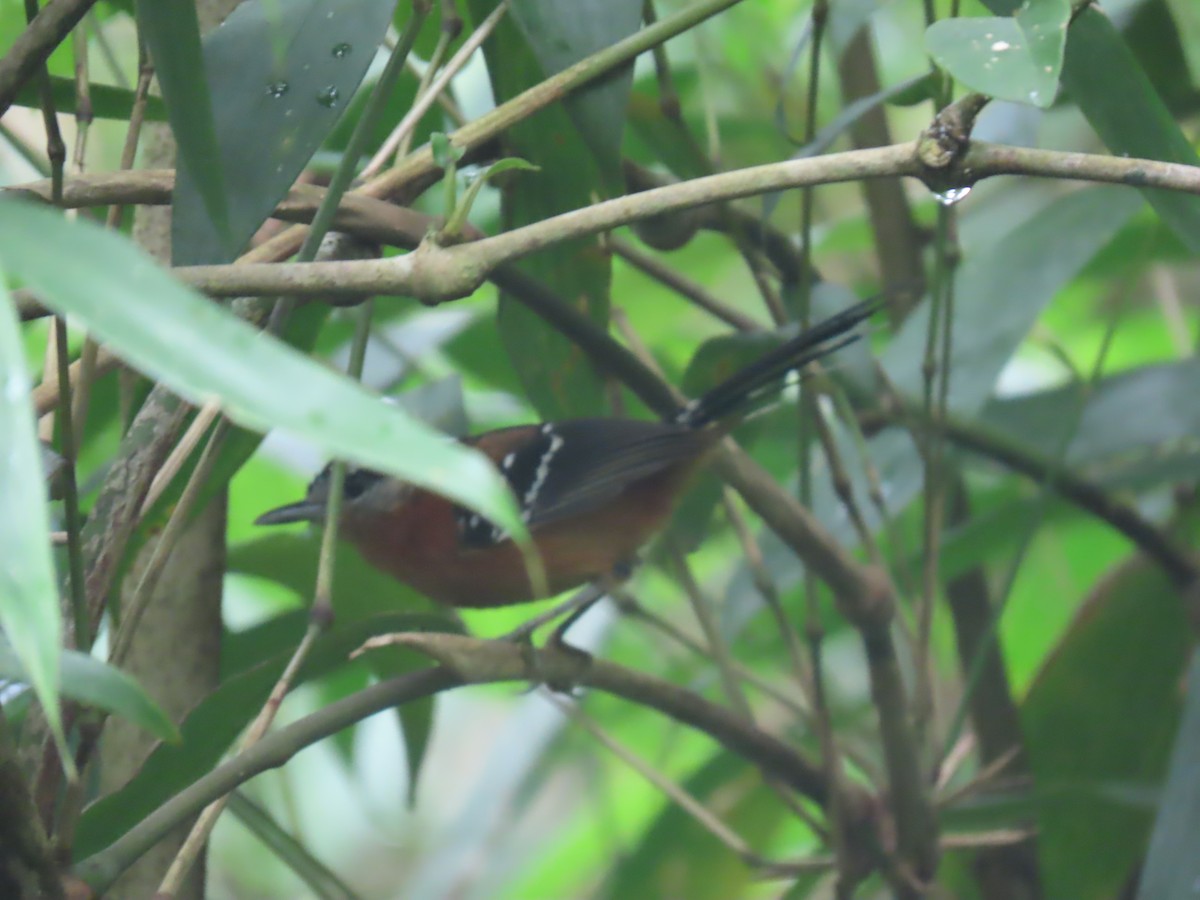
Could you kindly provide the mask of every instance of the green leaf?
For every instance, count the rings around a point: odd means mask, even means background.
[[[1179,362],[1145,366],[1103,379],[1082,395],[1078,387],[1071,385],[990,403],[982,417],[987,426],[998,428],[1042,456],[1051,457],[1068,437],[1064,462],[1075,468],[1088,467],[1087,476],[1126,484],[1135,473],[1142,484],[1150,477],[1169,480],[1196,464],[1192,439],[1200,430],[1200,361],[1193,358]]]
[[[1191,634],[1181,597],[1156,567],[1136,557],[1102,581],[1036,679],[1022,707],[1022,720],[1038,800],[1039,846],[1047,897],[1105,897],[1118,895],[1141,857],[1153,810],[1133,800],[1138,794],[1151,791],[1163,774],[1180,709],[1179,682],[1191,650]]]
[[[458,235],[466,221],[482,187],[494,177],[508,171],[541,171],[539,167],[519,158],[509,157],[497,161],[472,180],[461,201],[455,204],[444,230],[449,235]]]
[[[1196,838],[1200,833],[1200,770],[1195,763],[1200,757],[1200,652],[1194,651],[1185,693],[1186,699],[1182,722],[1175,743],[1159,809],[1137,895],[1140,900],[1171,900],[1194,897],[1200,878],[1200,856],[1196,852]]]
[[[186,180],[192,185],[210,228],[226,248],[230,243],[230,213],[214,122],[212,97],[206,80],[199,75],[205,72],[195,3],[190,0],[136,0],[139,32],[149,49],[178,149],[180,181]]]
[[[123,238],[81,221],[67,221],[51,210],[15,202],[0,202],[0,231],[7,235],[0,248],[0,261],[43,293],[46,304],[80,318],[91,332],[136,367],[197,403],[215,397],[233,421],[261,432],[276,426],[308,441],[328,455],[392,474],[478,510],[515,534],[525,533],[506,483],[482,455],[448,440],[348,379],[334,373],[183,286]]]
[[[252,668],[229,677],[188,715],[181,728],[183,741],[177,745],[160,745],[152,752],[136,776],[125,787],[96,801],[86,809],[79,823],[74,858],[84,859],[111,843],[174,794],[211,770],[219,761],[241,731],[258,713],[287,663],[306,625],[307,616],[287,615],[288,629],[268,628],[270,641],[285,649]],[[438,618],[408,614],[392,614],[335,628],[318,638],[294,683],[294,687],[346,667],[349,654],[373,636],[405,631],[441,629],[443,624]],[[428,660],[416,653],[408,653],[408,672],[428,665]]]
[[[615,898],[652,897],[678,897],[693,900],[719,900],[750,895],[755,878],[747,863],[676,804],[668,804],[629,854],[618,860],[612,869],[600,896]],[[711,809],[720,808],[719,818],[752,847],[759,848],[768,843],[788,816],[778,800],[764,785],[748,783],[747,762],[734,755],[720,751],[686,780],[684,790]],[[728,798],[723,802],[716,800],[721,796]]]
[[[239,5],[220,28],[211,33],[204,42],[204,63],[208,87],[216,113],[216,139],[211,158],[220,171],[229,212],[229,238],[226,242],[207,216],[189,172],[182,173],[176,186],[172,232],[175,264],[224,263],[236,255],[274,208],[341,116],[363,77],[386,30],[395,0],[248,0]]]
[[[431,149],[435,163],[441,168],[447,169],[464,157],[465,151],[452,143],[448,135],[443,132],[437,132],[431,136]]]
[[[643,0],[575,0],[567,4],[556,0],[515,0],[512,6],[512,16],[545,76],[550,76],[636,32],[642,20]],[[620,186],[620,150],[634,69],[631,64],[572,94],[564,102],[564,107],[598,162],[606,180],[615,191]]]
[[[64,746],[59,699],[62,626],[50,544],[45,489],[30,397],[30,383],[15,310],[5,285],[4,273],[0,271],[0,435],[4,435],[0,459],[0,627],[7,636],[60,744]],[[5,252],[0,248],[0,266]],[[52,255],[52,246],[43,251]]]
[[[1111,152],[1118,155],[1149,158],[1195,166],[1200,165],[1200,160],[1190,142],[1155,91],[1128,47],[1109,19],[1099,10],[1090,7],[1084,9],[1071,25],[1063,77],[1064,86]],[[1164,221],[1193,252],[1200,252],[1200,198],[1167,190],[1144,190],[1144,195]]]
[[[963,418],[974,416],[991,396],[998,376],[1034,325],[1044,308],[1141,207],[1140,199],[1128,189],[1105,187],[1083,189],[1058,199],[984,248],[971,249],[956,274],[949,408]],[[898,513],[919,493],[923,466],[910,436],[898,429],[889,429],[868,442],[873,463],[883,480],[892,513]],[[927,300],[910,316],[882,354],[882,364],[890,380],[908,397],[920,397],[921,369],[930,308]],[[813,509],[840,539],[854,543],[857,539],[827,478],[816,480]]]
[[[1191,0],[1166,0],[1166,5],[1175,24],[1186,59],[1192,84],[1200,83],[1200,7]]]
[[[1156,91],[1124,39],[1104,13],[1094,6],[1087,6],[1073,20],[1069,28],[1062,77],[1063,85],[1112,154],[1153,159],[1195,166],[1200,164],[1200,158]],[[1147,189],[1142,192],[1161,218],[1193,252],[1200,250],[1200,198],[1175,191]],[[984,0],[986,6],[998,15],[1012,13],[1018,5],[1014,0]]]
[[[956,79],[971,89],[995,98],[1047,108],[1054,102],[1058,84],[1058,70],[1035,62],[1025,34],[1015,20],[995,17],[942,19],[934,23],[925,32],[925,47],[936,62]]]
[[[1071,14],[1070,0],[1025,0],[1014,16],[1024,38],[1033,65],[1040,73],[1052,78],[1056,87],[1062,69],[1067,30]]]
[[[1001,371],[1035,323],[1043,308],[1120,229],[1142,206],[1137,193],[1121,187],[1087,188],[1062,197],[985,248],[968,248],[968,255],[956,275],[949,407],[956,415],[973,416],[988,399]],[[927,301],[908,319],[882,356],[886,373],[904,393],[918,398],[922,383],[921,368],[930,308]]]
[[[557,104],[514,124],[505,134],[508,150],[542,169],[536,176],[502,188],[503,227],[513,228],[591,204],[597,198],[612,195],[598,163],[574,120]],[[502,340],[530,400],[543,419],[552,420],[601,413],[606,407],[602,381],[588,358],[577,347],[522,304],[501,291],[498,319]],[[612,259],[599,238],[586,238],[562,243],[524,258],[517,266],[586,314],[600,327],[607,327]],[[511,17],[504,17],[483,47],[495,98],[501,103],[544,80],[545,72]],[[467,6],[477,23],[495,8],[495,0],[468,0]],[[559,15],[573,15],[573,3],[560,7]]]
[[[68,650],[63,652],[61,662],[62,694],[81,703],[119,715],[162,740],[177,743],[180,737],[175,725],[134,679],[115,667],[84,653]],[[25,682],[29,681],[27,670],[8,641],[0,637],[0,677]]]

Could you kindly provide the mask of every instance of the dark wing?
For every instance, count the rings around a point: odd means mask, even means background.
[[[531,529],[592,512],[614,499],[633,484],[675,464],[694,458],[711,442],[711,435],[685,425],[628,419],[600,418],[572,420],[527,429],[517,445],[503,453],[494,443],[497,464],[508,481],[520,505],[523,518]],[[508,537],[482,517],[468,515],[459,521],[464,545],[480,548]],[[505,431],[491,435],[490,441],[502,441]]]

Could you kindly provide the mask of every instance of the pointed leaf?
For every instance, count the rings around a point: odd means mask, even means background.
[[[262,431],[276,426],[307,440],[328,454],[401,477],[480,511],[517,535],[525,533],[505,482],[483,456],[443,437],[348,379],[331,372],[177,282],[123,238],[81,221],[67,221],[51,210],[14,202],[0,202],[0,231],[7,236],[0,246],[0,264],[8,265],[42,293],[48,306],[81,318],[92,333],[133,364],[195,402],[218,397],[225,413],[239,424]]]
[[[229,241],[224,241],[208,216],[190,169],[182,173],[175,191],[172,239],[176,264],[218,263],[231,260],[261,225],[337,122],[365,74],[390,20],[395,0],[246,0],[204,41],[204,63],[208,88],[216,113],[216,141],[210,159],[220,172],[228,207]]]
[[[0,435],[4,435],[0,453],[0,628],[8,638],[54,730],[61,736],[62,730],[58,692],[60,683],[61,625],[58,593],[51,554],[45,489],[30,397],[30,383],[15,309],[5,286],[4,272],[0,272]],[[54,244],[45,234],[32,238]]]
[[[132,677],[120,670],[92,656],[76,651],[66,650],[62,656],[62,694],[81,703],[121,716],[164,741],[179,742],[180,736],[173,722]],[[10,643],[0,638],[0,678],[27,682],[29,678],[27,671]]]
[[[139,31],[149,49],[178,149],[180,175],[194,184],[197,200],[213,232],[224,244],[228,245],[230,223],[227,197],[219,155],[210,91],[205,77],[205,62],[202,56],[196,6],[193,0],[136,0]]]
[[[934,23],[927,29],[925,37],[926,49],[935,60],[957,80],[974,90],[995,98],[1047,108],[1053,103],[1057,92],[1057,70],[1036,64],[1025,36],[1016,20],[994,17],[942,19]]]

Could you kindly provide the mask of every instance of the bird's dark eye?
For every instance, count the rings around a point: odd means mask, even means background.
[[[381,474],[367,469],[349,466],[346,472],[344,484],[344,499],[354,499],[362,495],[373,485],[384,478]],[[327,492],[332,469],[332,463],[325,466],[311,482],[308,491],[310,497],[315,494]]]
[[[344,489],[344,494],[347,499],[353,499],[362,495],[372,486],[384,478],[381,474],[368,469],[354,468],[348,468],[345,476]]]

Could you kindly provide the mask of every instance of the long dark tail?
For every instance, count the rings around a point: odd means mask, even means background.
[[[757,396],[767,390],[776,388],[789,372],[832,353],[858,340],[863,335],[850,332],[883,305],[882,299],[874,298],[857,304],[816,324],[804,332],[746,366],[685,407],[676,418],[679,423],[699,427],[715,422],[743,409]]]

